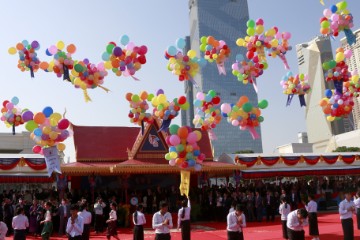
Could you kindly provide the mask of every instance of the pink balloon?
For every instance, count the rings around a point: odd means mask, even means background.
[[[330,9],[326,9],[323,11],[323,15],[327,18],[330,18],[332,14],[331,10]]]
[[[39,154],[42,150],[41,146],[35,145],[37,146],[32,147],[34,148],[32,149],[35,154]]]
[[[197,139],[197,136],[195,132],[192,132],[188,134],[187,138],[187,142],[189,142],[191,144],[196,143]]]
[[[231,107],[230,104],[226,103],[225,103],[221,105],[221,110],[222,112],[227,114],[228,113],[231,111]]]
[[[263,25],[264,23],[263,19],[260,18],[256,20],[256,25]]]
[[[171,135],[169,141],[172,146],[176,146],[180,144],[181,141],[178,135]]]
[[[58,128],[61,130],[64,130],[68,128],[70,124],[70,122],[66,119],[61,119],[58,124]]]

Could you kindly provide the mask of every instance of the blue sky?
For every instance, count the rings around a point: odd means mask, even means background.
[[[50,106],[60,113],[67,109],[67,118],[77,125],[131,126],[127,116],[129,107],[124,97],[127,92],[139,92],[143,90],[154,92],[160,87],[171,98],[181,95],[183,86],[166,68],[167,63],[163,56],[164,50],[178,38],[189,34],[188,1],[184,0],[131,1],[113,0],[97,1],[71,0],[56,1],[39,0],[34,2],[14,1],[5,1],[1,3],[0,18],[2,35],[0,39],[0,100],[10,99],[14,96],[20,97],[20,105],[39,112],[46,106]],[[88,90],[93,102],[85,103],[82,92],[58,78],[53,73],[37,72],[32,80],[28,72],[22,73],[17,68],[17,56],[12,56],[7,53],[8,48],[23,40],[38,40],[41,46],[40,57],[47,59],[44,52],[47,47],[62,39],[66,44],[73,43],[77,46],[77,52],[72,56],[76,59],[88,58],[93,62],[99,62],[106,45],[110,41],[118,42],[122,34],[127,34],[136,45],[148,45],[147,64],[135,75],[142,80],[138,82],[129,78],[117,77],[110,72],[103,85],[112,91],[107,93],[100,89]],[[304,111],[295,100],[290,107],[285,108],[286,97],[282,92],[279,82],[285,71],[279,59],[270,59],[269,68],[258,81],[259,99],[267,99],[271,105],[263,113],[265,120],[262,124],[263,144],[264,152],[272,153],[276,146],[296,141],[297,132],[305,131]],[[289,31],[293,34],[290,42],[293,47],[299,43],[307,41],[319,34],[319,21],[324,8],[317,0],[303,0],[299,1],[289,0],[249,0],[250,17],[256,19],[260,17],[265,20],[265,27],[278,26],[281,31]],[[359,17],[360,1],[350,0],[347,4],[355,19],[355,28],[360,25]],[[295,49],[287,54],[287,58],[294,73],[298,73]],[[74,150],[72,139],[67,142],[66,154],[74,161]],[[0,132],[12,132],[1,123]],[[327,7],[337,1],[325,0]],[[338,46],[339,41],[333,41],[334,46]],[[24,130],[21,126],[17,131]]]

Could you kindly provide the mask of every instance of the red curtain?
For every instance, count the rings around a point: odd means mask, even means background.
[[[10,170],[16,167],[20,160],[21,159],[1,159],[0,164],[0,169],[3,170]]]
[[[300,156],[288,156],[284,157],[284,156],[282,157],[285,164],[288,165],[292,166],[297,164],[299,162],[300,158]]]
[[[280,158],[281,157],[261,157],[261,160],[264,164],[268,166],[272,166],[278,162]]]
[[[238,159],[237,159],[239,163],[246,165],[247,167],[251,167],[254,166],[257,161],[257,157],[245,157],[239,158],[238,156]]]
[[[342,159],[344,163],[349,164],[351,164],[355,161],[356,157],[355,155],[348,155],[346,156],[341,156]]]
[[[30,159],[25,159],[26,164],[31,168],[34,170],[42,170],[46,169],[46,164],[44,159],[39,163],[38,164],[38,159],[35,160],[37,161],[33,161]]]
[[[303,158],[307,164],[312,165],[313,165],[317,164],[320,159],[320,156],[303,156]]]
[[[333,164],[336,163],[337,159],[338,161],[339,156],[322,156],[323,160],[327,163],[329,164]]]

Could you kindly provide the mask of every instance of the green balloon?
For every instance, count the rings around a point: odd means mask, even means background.
[[[150,101],[152,101],[153,97],[154,99],[154,94],[150,93],[151,94],[148,94],[147,100]]]
[[[203,45],[204,43],[206,47],[207,40],[207,36],[202,36],[200,40]]]
[[[83,68],[81,64],[76,64],[74,67],[75,71],[79,73],[82,72],[83,72]]]
[[[250,28],[250,27],[247,29],[247,33],[249,36],[253,36],[255,33],[255,29],[254,28]]]
[[[255,26],[255,21],[251,19],[247,21],[247,27],[250,28],[254,28]]]
[[[200,46],[200,50],[201,52],[205,52],[206,50],[206,44],[201,44]]]
[[[180,144],[176,146],[177,151],[180,152],[184,151],[184,146],[181,144]]]
[[[216,95],[216,91],[212,90],[209,90],[208,94],[212,97],[215,97]]]
[[[332,60],[328,62],[329,68],[330,69],[331,68],[335,68],[337,64],[335,60]]]
[[[258,104],[258,106],[260,109],[264,109],[268,107],[268,101],[264,99],[265,100],[261,100]]]
[[[112,44],[108,44],[106,48],[107,53],[112,54],[112,52],[115,46]]]
[[[259,116],[258,118],[258,122],[263,122],[264,121],[264,117],[263,116]]]
[[[169,161],[170,159],[171,161],[170,153],[166,153],[165,158],[165,159]]]
[[[190,104],[191,103],[187,102],[179,107],[183,110],[188,110],[190,106]]]
[[[133,102],[137,102],[141,99],[140,98],[137,94],[133,94],[131,98],[131,99]]]
[[[177,134],[179,127],[178,125],[174,124],[170,126],[169,129],[170,134],[175,135],[173,134]]]
[[[39,126],[33,121],[35,120],[32,120],[28,121],[25,125],[26,130],[30,131],[28,132],[33,132],[33,130],[34,130]]]
[[[248,103],[243,104],[242,108],[243,110],[244,111],[248,113],[249,112],[251,112],[253,107],[251,103],[247,102]]]

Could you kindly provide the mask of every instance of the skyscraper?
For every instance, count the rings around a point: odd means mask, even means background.
[[[236,39],[246,35],[246,23],[249,17],[247,0],[189,0],[190,34],[190,48],[197,51],[198,56],[201,56],[199,48],[201,36],[212,36],[219,40],[224,40],[231,50],[231,57],[225,64],[226,76],[220,75],[215,64],[207,64],[194,79],[199,87],[200,91],[207,92],[210,90],[215,90],[221,98],[222,102],[232,103],[236,103],[242,95],[246,95],[252,104],[257,104],[258,98],[251,84],[245,85],[237,81],[236,77],[232,75],[231,65],[235,60],[235,56],[239,53],[245,54],[245,48],[239,48],[236,44]],[[215,157],[225,153],[233,153],[240,150],[251,150],[255,152],[261,153],[262,149],[261,132],[259,127],[258,132],[261,138],[253,140],[249,132],[241,130],[232,126],[224,118],[214,131],[218,139],[212,142]],[[188,83],[185,83],[185,87],[188,98],[192,95],[196,95],[196,89]],[[183,124],[189,124],[192,118],[185,116],[183,118]],[[189,110],[185,115],[191,114]]]
[[[347,42],[346,38],[341,39],[341,46],[346,50],[351,49],[353,53],[352,57],[350,59],[346,60],[347,65],[348,64],[350,72],[351,71],[358,71],[359,74],[360,72],[360,29],[354,32],[354,33],[356,37],[356,43],[350,46]],[[360,97],[356,97],[358,98],[354,98],[354,104],[352,114],[353,112],[354,128],[355,129],[360,129]]]
[[[305,115],[307,128],[308,139],[309,143],[313,143],[313,148],[314,152],[324,152],[331,137],[351,130],[349,124],[345,124],[346,121],[340,120],[331,122],[327,121],[326,117],[319,104],[320,100],[324,97],[324,90],[330,88],[335,88],[331,82],[326,82],[324,78],[324,71],[321,65],[325,62],[333,59],[331,44],[329,37],[319,36],[306,43],[298,44],[296,47],[298,60],[299,72],[308,75],[311,88],[311,93],[306,95],[306,111]]]

